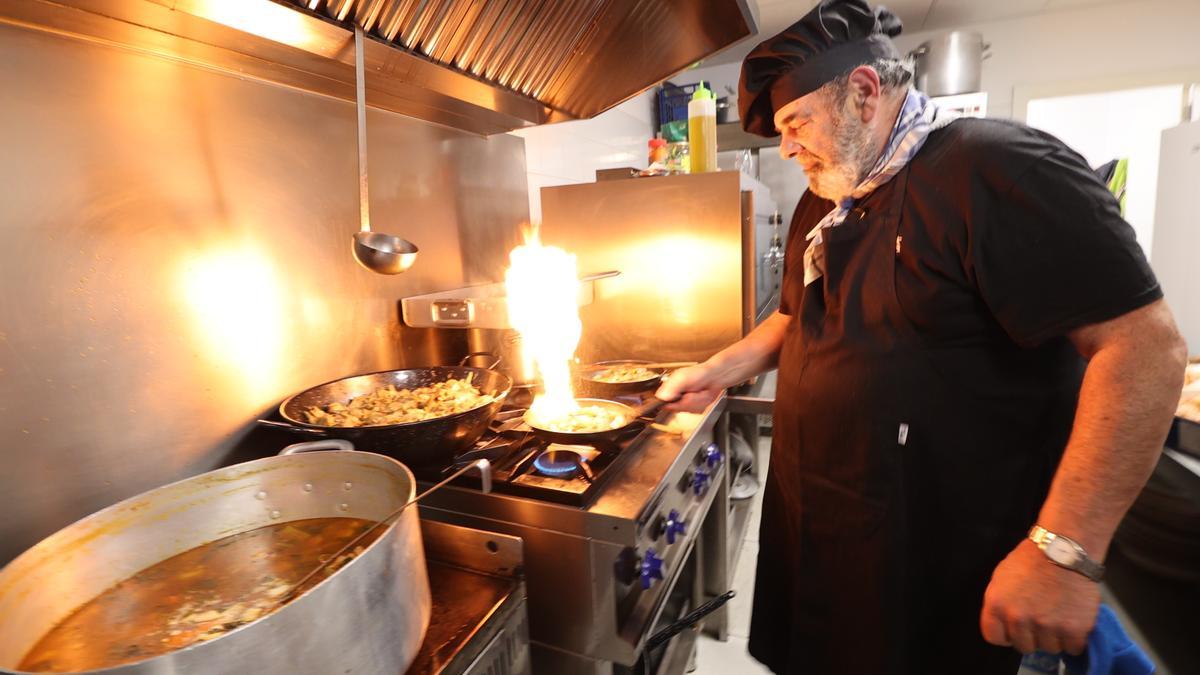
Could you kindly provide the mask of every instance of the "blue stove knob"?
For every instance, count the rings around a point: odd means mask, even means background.
[[[663,577],[662,569],[663,567],[663,559],[651,548],[646,551],[639,565],[641,586],[645,590],[650,589],[656,579],[662,581]]]
[[[691,484],[694,495],[699,496],[703,495],[709,487],[711,477],[708,471],[705,467],[699,467],[693,472]]]
[[[687,531],[687,524],[677,510],[672,509],[669,513],[664,527],[664,531],[668,544],[674,544],[678,536],[686,535]]]
[[[716,443],[711,443],[704,448],[703,454],[705,463],[711,470],[717,468],[723,460],[723,453],[720,448]]]

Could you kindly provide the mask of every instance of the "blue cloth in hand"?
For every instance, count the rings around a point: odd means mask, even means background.
[[[1086,652],[1078,656],[1066,654],[1048,654],[1044,652],[1036,652],[1025,657],[1022,664],[1023,669],[1045,673],[1057,673],[1059,661],[1063,664],[1068,675],[1150,675],[1156,668],[1141,648],[1128,637],[1115,613],[1107,605],[1101,604],[1096,623],[1089,635]]]

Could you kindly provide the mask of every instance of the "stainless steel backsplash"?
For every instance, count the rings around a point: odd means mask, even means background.
[[[523,140],[509,136],[479,137],[375,110],[368,114],[373,222],[378,229],[404,236],[421,246],[420,259],[408,274],[384,278],[357,267],[349,250],[358,215],[353,104],[124,49],[0,25],[0,412],[0,565],[61,526],[122,498],[216,466],[259,415],[296,390],[353,373],[400,367],[428,357],[401,339],[396,302],[403,296],[500,278],[507,250],[528,210]]]

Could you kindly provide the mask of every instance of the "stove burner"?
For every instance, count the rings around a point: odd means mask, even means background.
[[[471,462],[484,457],[493,463],[494,489],[498,492],[587,508],[612,477],[619,474],[628,458],[634,453],[649,428],[641,419],[613,437],[595,440],[586,445],[555,443],[541,434],[534,432],[523,420],[525,409],[513,406],[510,399],[493,420],[488,429],[473,448],[457,456],[446,466],[413,468],[418,479],[425,483],[435,483]],[[478,477],[465,476],[455,480],[456,484],[470,488],[479,486]],[[639,400],[629,399],[628,404],[637,406]]]
[[[573,475],[577,473],[581,459],[576,455],[567,451],[545,451],[534,460],[534,466],[540,473],[553,477],[564,477]]]
[[[590,482],[594,479],[594,473],[588,463],[596,454],[595,449],[588,446],[566,446],[554,444],[537,456],[533,462],[534,468],[540,473],[546,476],[563,478],[570,477],[582,472],[585,479]]]

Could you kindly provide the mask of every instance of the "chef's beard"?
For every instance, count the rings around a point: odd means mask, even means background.
[[[859,111],[853,109],[853,104],[847,100],[841,107],[840,114],[834,114],[833,149],[828,160],[815,163],[806,170],[810,190],[820,197],[837,202],[850,195],[867,174],[876,161],[880,151],[872,141],[872,125],[862,122]]]

